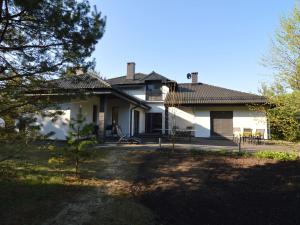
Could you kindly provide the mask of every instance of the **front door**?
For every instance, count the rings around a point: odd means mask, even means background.
[[[146,122],[145,126],[146,130],[146,133],[161,133],[162,131],[162,113],[146,113]]]
[[[140,134],[139,133],[139,122],[140,112],[136,110],[134,110],[134,135]]]

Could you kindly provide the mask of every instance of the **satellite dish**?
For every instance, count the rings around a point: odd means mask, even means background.
[[[187,75],[187,79],[191,79],[191,73],[188,73]]]

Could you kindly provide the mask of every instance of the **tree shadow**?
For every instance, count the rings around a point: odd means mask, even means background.
[[[300,224],[300,218],[299,210],[300,206],[300,165],[299,161],[289,162],[276,162],[269,160],[258,160],[254,158],[243,158],[231,156],[210,155],[190,156],[178,155],[168,156],[157,153],[153,153],[145,156],[145,162],[140,166],[138,175],[135,182],[136,198],[143,204],[155,212],[161,224],[169,225],[198,224]]]
[[[90,190],[92,187],[72,185],[54,184],[29,183],[20,181],[11,180],[9,181],[0,181],[0,212],[1,224],[6,225],[39,225],[48,218],[55,216],[63,207],[63,203],[77,197],[81,192]]]

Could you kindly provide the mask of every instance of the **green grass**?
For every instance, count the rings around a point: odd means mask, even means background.
[[[217,151],[212,151],[200,150],[192,149],[191,148],[190,153],[192,156],[203,155],[221,156],[238,157],[249,157],[253,154],[246,152],[242,151],[240,152],[234,151],[230,151],[225,149],[215,150]]]
[[[298,159],[298,155],[294,153],[288,152],[284,152],[266,151],[258,151],[260,152],[256,152],[255,155],[257,158],[264,159],[272,159],[282,161],[293,161]]]
[[[0,151],[0,159],[5,157],[15,151],[19,153],[13,157],[5,162],[0,163],[0,212],[1,224],[20,225],[40,225],[42,221],[54,216],[60,211],[63,206],[62,203],[76,198],[82,193],[84,193],[94,188],[93,184],[87,183],[88,179],[76,180],[74,177],[74,168],[73,164],[69,162],[58,161],[52,162],[57,153],[52,149],[43,148],[43,146],[30,146],[22,151],[18,152],[17,146],[12,145],[8,146],[2,145]],[[90,168],[94,169],[94,165],[101,166],[101,159],[107,155],[101,151],[97,151],[93,159],[96,162],[88,162],[82,166],[82,177],[89,177]]]

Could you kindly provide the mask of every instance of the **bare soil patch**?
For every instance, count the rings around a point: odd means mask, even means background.
[[[0,181],[0,224],[9,225],[74,225],[181,225],[216,224],[300,224],[300,161],[281,162],[274,160],[259,159],[252,156],[234,153],[230,154],[217,152],[176,150],[176,152],[129,149],[99,149],[96,156],[82,166],[82,176],[80,180],[74,179],[74,172],[70,166],[53,167],[47,164],[49,153],[43,152],[33,152],[13,161],[9,165],[13,167],[18,179],[14,180],[6,180],[2,177]]]
[[[170,225],[225,224],[300,224],[300,162],[278,162],[274,160],[262,160],[251,157],[238,157],[209,154],[194,156],[183,154],[164,154],[156,152],[144,156],[144,163],[139,165],[139,172],[135,181],[136,199],[142,204],[152,210],[158,218],[159,224]]]

